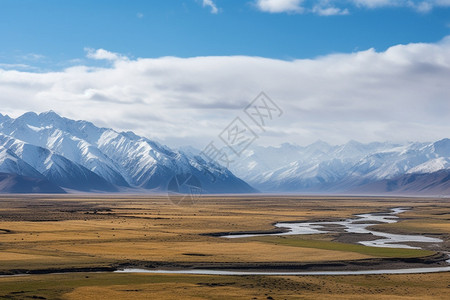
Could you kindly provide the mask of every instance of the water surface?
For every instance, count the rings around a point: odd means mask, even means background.
[[[228,238],[240,238],[271,235],[303,235],[329,233],[343,232],[361,234],[370,234],[374,236],[381,237],[380,239],[366,241],[362,240],[357,243],[364,245],[374,247],[395,248],[422,249],[419,247],[409,245],[406,243],[439,243],[443,241],[438,238],[434,238],[421,235],[415,235],[393,234],[367,229],[371,226],[382,223],[395,223],[399,220],[396,215],[404,212],[408,210],[407,208],[394,208],[386,213],[375,213],[359,214],[352,218],[347,219],[343,221],[304,222],[288,223],[277,223],[274,227],[288,229],[288,232],[278,233],[273,233],[225,235],[221,237]]]

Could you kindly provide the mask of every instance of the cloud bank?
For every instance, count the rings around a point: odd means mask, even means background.
[[[55,72],[36,73],[20,69],[7,69],[0,67],[0,99],[1,113],[16,117],[26,111],[42,112],[51,109],[70,118],[90,120],[99,125],[122,130],[129,130],[172,145],[190,144],[201,148],[222,131],[260,91],[265,91],[284,111],[283,116],[270,124],[259,140],[259,144],[279,144],[283,142],[306,144],[320,139],[333,143],[341,143],[353,139],[364,142],[377,141],[426,141],[449,137],[450,88],[450,36],[437,43],[397,45],[379,53],[373,49],[352,53],[330,55],[313,59],[302,59],[289,61],[249,56],[179,58],[173,57],[131,59],[100,49],[86,52],[90,59],[106,59],[112,63],[109,67],[92,67],[81,65]]]

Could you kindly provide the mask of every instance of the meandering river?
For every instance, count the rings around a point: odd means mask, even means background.
[[[289,229],[285,232],[272,234],[263,233],[259,234],[246,234],[224,235],[223,238],[241,238],[266,235],[295,235],[316,234],[334,232],[340,232],[370,234],[381,238],[374,240],[362,240],[358,243],[368,246],[377,247],[410,248],[415,250],[420,247],[408,245],[408,243],[441,243],[441,239],[418,235],[409,235],[393,234],[367,229],[371,226],[382,223],[394,223],[398,221],[397,214],[407,211],[407,208],[394,208],[386,213],[371,213],[355,215],[355,218],[349,218],[343,221],[283,223],[276,223],[276,227]],[[123,273],[186,274],[211,275],[278,275],[282,276],[291,275],[365,275],[388,274],[406,274],[427,273],[446,272],[450,271],[450,258],[447,266],[435,267],[392,269],[373,270],[341,271],[276,271],[272,272],[268,271],[253,271],[249,270],[241,271],[236,271],[205,269],[163,270],[165,269],[152,270],[132,268],[128,268],[114,271],[116,273]],[[8,275],[0,277],[20,276],[25,274],[18,275]]]
[[[396,248],[420,249],[420,247],[412,246],[404,243],[416,242],[425,243],[439,243],[443,241],[438,238],[434,238],[421,235],[408,235],[387,233],[368,229],[371,226],[382,223],[396,223],[398,219],[398,214],[409,210],[405,208],[394,208],[386,213],[374,213],[360,214],[342,221],[305,222],[287,223],[276,223],[275,227],[288,229],[288,231],[281,233],[277,233],[267,234],[263,233],[259,234],[246,234],[224,235],[223,238],[239,238],[269,235],[302,235],[341,232],[364,234],[370,234],[374,236],[381,237],[380,239],[365,241],[364,240],[357,242],[363,245],[373,247]]]
[[[381,238],[374,240],[362,240],[357,243],[367,246],[378,247],[420,249],[420,247],[408,245],[407,243],[441,243],[442,239],[418,235],[412,235],[394,234],[368,229],[371,226],[382,223],[395,223],[399,220],[397,215],[408,210],[407,208],[394,208],[386,213],[375,213],[359,214],[354,217],[341,221],[306,222],[286,223],[276,223],[275,227],[289,229],[285,232],[281,233],[241,234],[224,235],[223,238],[240,238],[270,235],[300,235],[317,234],[335,232],[341,232],[365,234],[370,234]],[[187,274],[210,275],[314,275],[365,275],[388,274],[408,274],[425,273],[450,272],[450,259],[446,261],[449,266],[395,269],[371,270],[345,271],[312,271],[292,272],[238,271],[216,270],[201,270],[197,269],[193,270],[151,270],[131,268],[115,271],[119,273],[150,273]]]

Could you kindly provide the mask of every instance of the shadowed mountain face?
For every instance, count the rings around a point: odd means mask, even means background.
[[[27,113],[15,119],[0,115],[0,172],[46,180],[58,186],[68,189],[81,191],[100,192],[137,191],[142,192],[149,191],[162,192],[167,190],[168,183],[174,176],[186,174],[193,175],[198,179],[204,193],[243,193],[255,191],[252,187],[232,174],[229,170],[213,162],[208,162],[199,156],[175,150],[129,132],[119,132],[106,128],[100,128],[89,122],[83,121],[76,121],[61,117],[52,111],[39,114]]]
[[[352,191],[356,193],[399,193],[407,195],[421,194],[434,195],[450,195],[450,170],[441,170],[433,173],[415,174],[408,174],[396,177],[397,178],[383,180],[367,184],[353,189]]]
[[[12,174],[0,173],[0,193],[43,193],[47,194],[56,193],[65,193],[65,191],[58,186],[45,179],[34,178],[30,177],[22,176],[16,174]]]
[[[416,193],[434,195],[449,194],[448,183],[449,177],[442,175],[450,171],[450,139],[445,139],[432,143],[410,143],[406,144],[378,143],[363,144],[353,141],[343,145],[333,146],[320,141],[305,147],[288,144],[284,144],[278,147],[258,147],[245,151],[238,161],[231,166],[233,172],[260,190],[270,192],[344,193],[355,192],[365,194],[382,193]]]

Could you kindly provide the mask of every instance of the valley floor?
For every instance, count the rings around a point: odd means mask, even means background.
[[[311,299],[333,297],[337,299],[396,298],[444,299],[450,289],[450,273],[402,275],[326,276],[232,276],[125,274],[106,272],[125,267],[162,268],[283,269],[293,270],[344,268],[397,268],[443,264],[442,253],[450,251],[450,202],[446,199],[417,198],[254,196],[204,196],[192,203],[186,202],[175,205],[165,196],[84,195],[50,196],[38,195],[22,196],[0,196],[0,274],[6,275],[28,273],[33,275],[0,278],[0,299],[28,299],[32,297],[40,299],[142,299],[147,297],[175,299]],[[439,244],[421,245],[424,250],[406,249],[384,249],[356,245],[351,236],[333,234],[281,237],[258,237],[238,239],[224,239],[209,234],[228,232],[248,232],[274,230],[273,224],[280,221],[336,220],[347,218],[359,213],[385,212],[394,207],[408,207],[412,209],[400,215],[401,221],[397,223],[375,225],[381,230],[394,233],[419,234],[440,238],[445,241]],[[72,271],[77,273],[45,274]]]

